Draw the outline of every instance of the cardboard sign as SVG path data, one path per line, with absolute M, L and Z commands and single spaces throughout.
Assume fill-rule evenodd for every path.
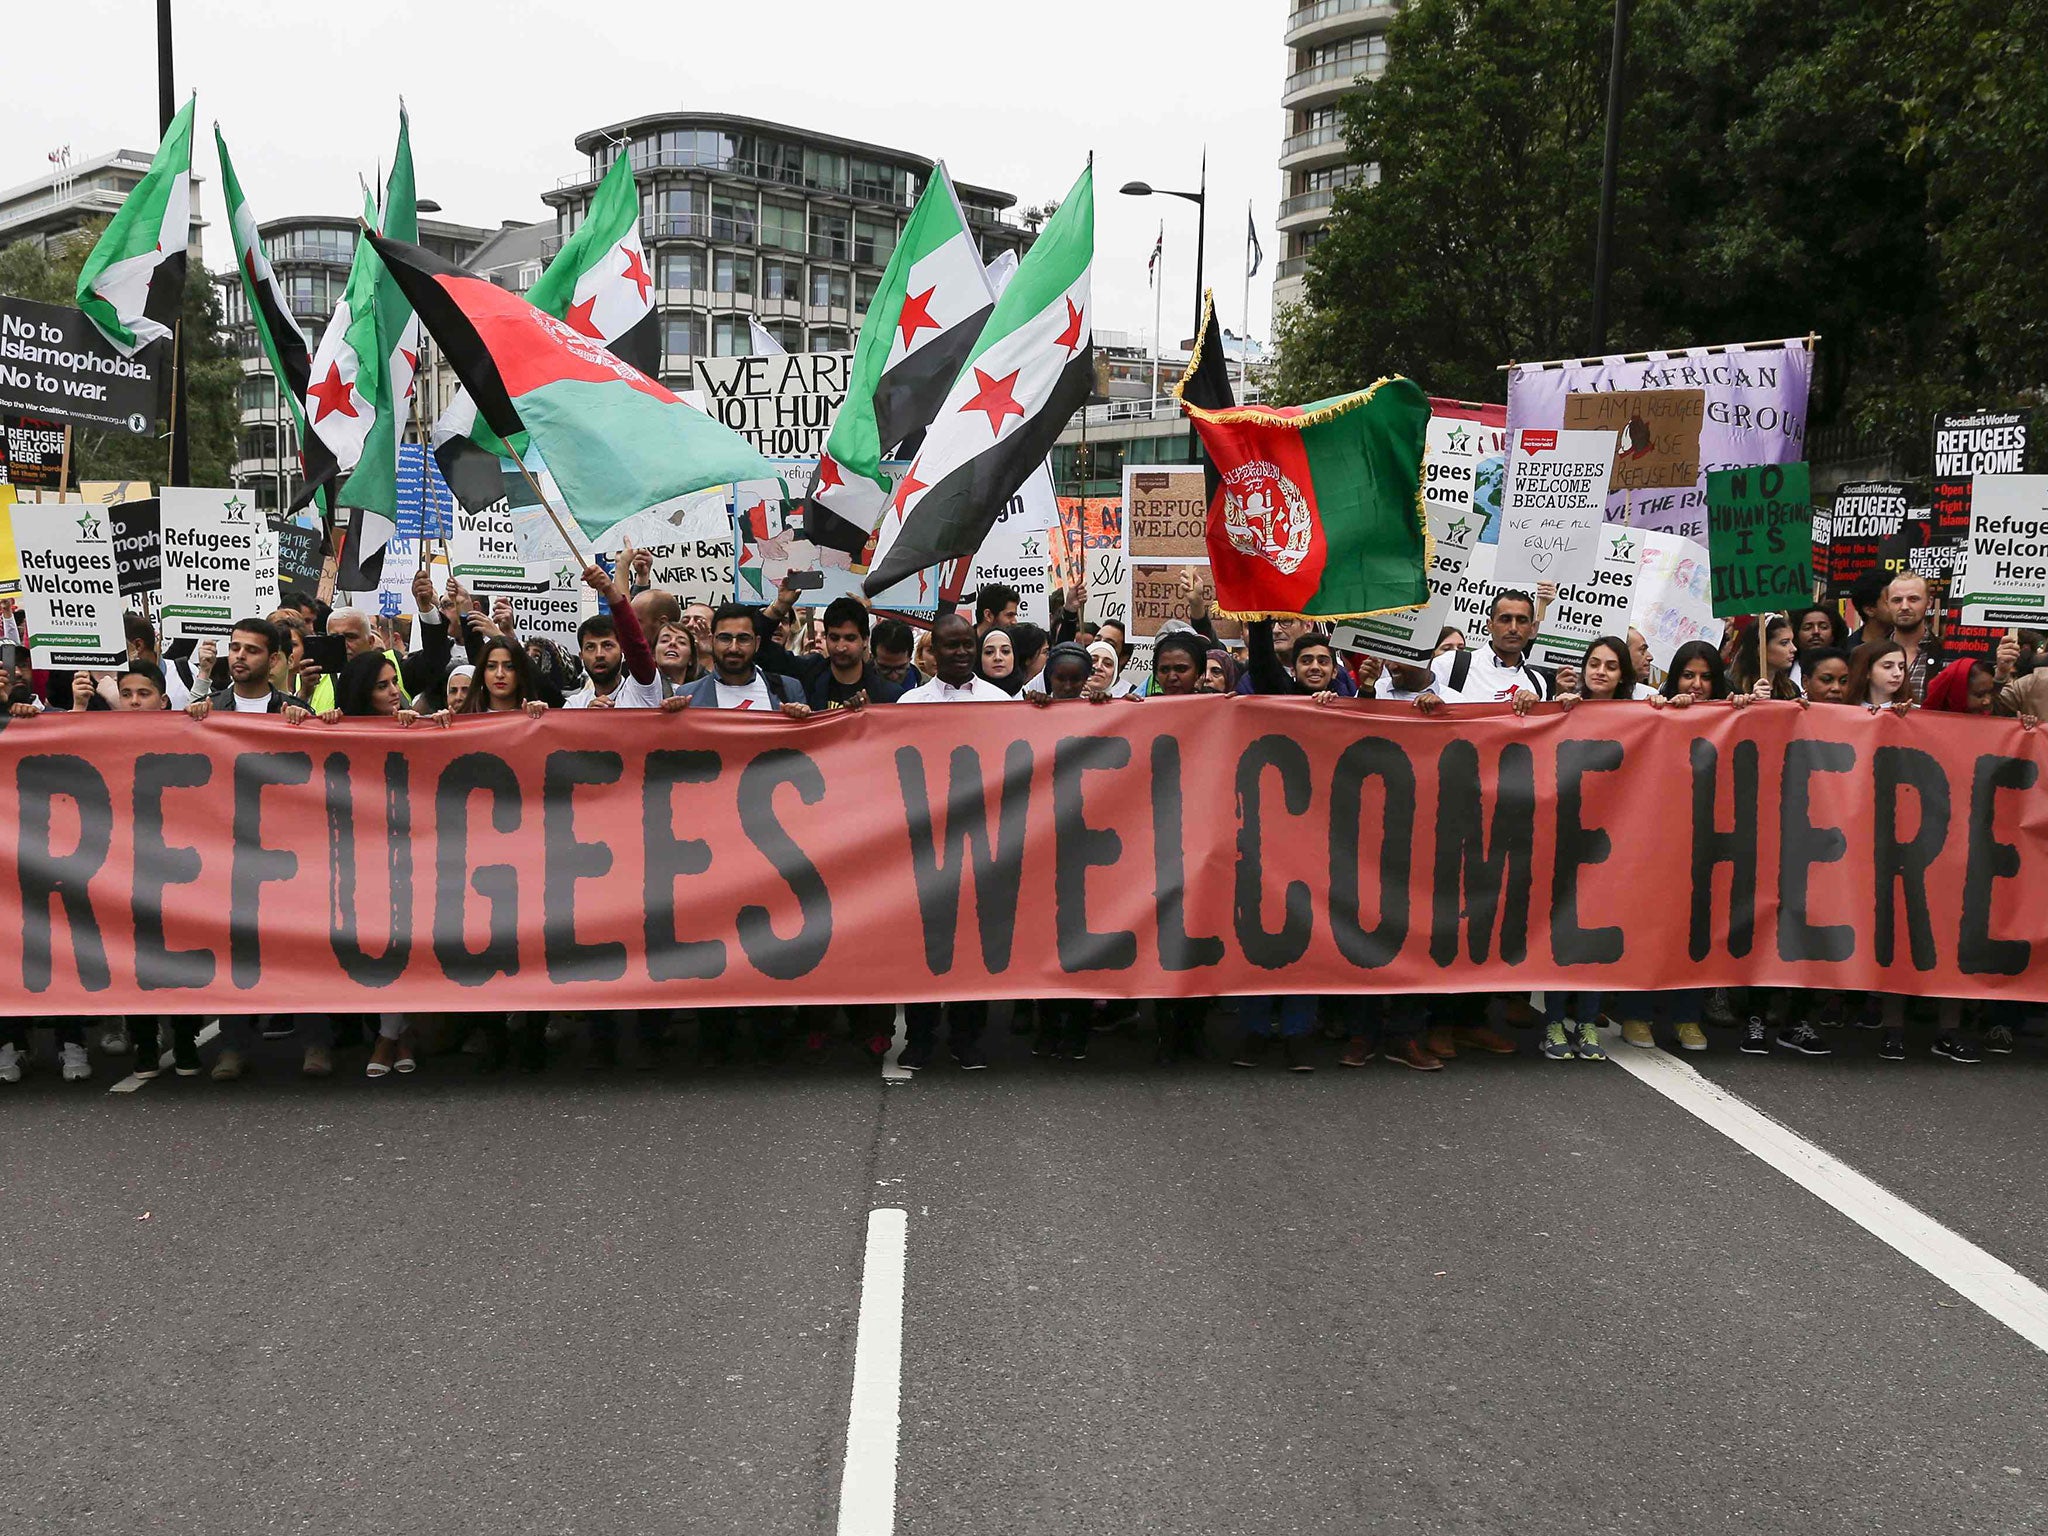
M 160 534 L 163 606 L 160 613 L 161 641 L 227 639 L 236 620 L 255 614 L 266 614 L 277 606 L 277 540 L 262 511 L 238 490 L 166 486 L 160 495 Z
M 835 415 L 847 392 L 852 352 L 834 352 L 695 359 L 695 378 L 706 412 L 752 443 L 760 453 L 769 458 L 806 458 L 812 462 L 792 484 L 800 492 L 825 445 Z
M 1199 465 L 1148 470 L 1126 469 L 1125 510 L 1130 529 L 1130 554 L 1133 561 L 1193 559 L 1207 564 L 1206 526 L 1207 522 L 1206 473 Z
M 124 611 L 107 508 L 91 503 L 54 501 L 18 504 L 13 508 L 12 531 L 20 568 L 20 604 L 25 614 L 32 665 L 41 668 L 88 668 L 118 665 L 126 659 Z
M 1711 471 L 1707 477 L 1713 614 L 1718 617 L 1788 611 L 1807 602 L 1812 590 L 1812 531 L 1808 465 L 1800 463 Z
M 1719 646 L 1725 632 L 1725 624 L 1712 613 L 1709 551 L 1693 540 L 1654 530 L 1635 530 L 1641 537 L 1641 565 L 1629 624 L 1644 635 L 1657 668 L 1667 670 L 1679 645 L 1698 639 Z
M 1588 646 L 1605 636 L 1625 639 L 1642 559 L 1642 534 L 1619 525 L 1603 525 L 1596 541 L 1596 563 L 1590 577 L 1561 586 L 1543 617 L 1542 627 L 1531 650 L 1531 659 L 1540 666 L 1581 666 Z
M 2048 619 L 2048 475 L 1991 474 L 1975 476 L 1969 540 L 1958 581 L 1961 590 L 1957 598 L 1966 624 L 1991 627 L 2040 626 Z
M 1563 426 L 1567 428 L 1616 432 L 1618 444 L 1609 487 L 1611 491 L 1691 487 L 1700 479 L 1700 441 L 1705 409 L 1705 392 L 1700 389 L 1639 389 L 1571 394 L 1566 397 Z
M 1901 482 L 1855 482 L 1842 485 L 1837 491 L 1831 514 L 1827 578 L 1829 595 L 1844 598 L 1857 580 L 1879 564 L 1880 552 L 1887 538 L 1896 538 L 1905 524 L 1910 489 Z
M 1547 581 L 1563 584 L 1585 580 L 1596 562 L 1595 539 L 1602 521 L 1617 439 L 1613 432 L 1527 429 L 1514 433 L 1507 469 L 1496 579 L 1510 586 L 1531 586 Z
M 1927 548 L 1913 552 L 1913 568 L 1929 580 L 1931 601 L 1940 603 L 1940 639 L 1947 656 L 1990 656 L 2004 632 L 1995 628 L 1964 624 L 1953 578 L 1967 546 L 1975 474 L 2024 473 L 2032 412 L 2024 411 L 1937 414 L 1933 429 L 1932 525 Z
M 0 480 L 27 489 L 60 490 L 64 464 L 65 428 L 61 422 L 21 417 L 0 417 Z

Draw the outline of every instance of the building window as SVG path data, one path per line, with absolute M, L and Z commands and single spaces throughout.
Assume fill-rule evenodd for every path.
M 351 261 L 355 246 L 355 231 L 346 229 L 307 229 L 288 232 L 263 239 L 262 245 L 266 255 L 272 262 L 307 261 L 327 261 L 345 265 Z
M 523 263 L 517 273 L 517 291 L 523 294 L 539 281 L 543 268 L 539 262 Z
M 281 403 L 275 396 L 271 379 L 266 374 L 252 377 L 244 377 L 240 386 L 240 408 L 243 412 L 258 410 L 268 411 L 278 409 Z
M 854 298 L 854 307 L 857 313 L 865 313 L 872 303 L 879 284 L 879 277 L 871 274 L 858 274 L 855 281 Z
M 902 169 L 884 162 L 855 158 L 851 163 L 851 193 L 855 198 L 899 204 L 903 202 L 906 178 Z
M 805 213 L 803 208 L 784 205 L 769 200 L 762 205 L 760 216 L 760 243 L 765 246 L 802 253 L 806 247 Z
M 718 293 L 749 295 L 753 294 L 754 262 L 753 257 L 720 251 L 713 255 L 713 290 Z
M 741 200 L 715 195 L 711 201 L 712 225 L 712 238 L 750 245 L 756 241 L 757 209 L 753 199 Z
M 255 426 L 243 432 L 238 441 L 238 457 L 243 459 L 266 458 L 274 456 L 276 431 L 273 427 Z
M 814 353 L 845 351 L 850 349 L 849 333 L 843 329 L 835 327 L 820 327 L 811 332 L 809 350 Z
M 664 249 L 659 256 L 659 280 L 662 288 L 694 290 L 705 288 L 705 252 L 689 248 L 675 249 Z
M 847 306 L 849 299 L 848 274 L 842 270 L 819 267 L 811 270 L 809 302 L 814 306 Z
M 853 259 L 858 262 L 885 267 L 893 254 L 897 236 L 894 219 L 879 219 L 863 214 L 855 222 Z
M 664 329 L 665 351 L 669 358 L 689 358 L 706 354 L 706 318 L 699 314 L 672 314 L 665 317 Z
M 801 300 L 803 292 L 804 269 L 801 263 L 765 258 L 761 262 L 761 296 L 768 299 Z
M 848 185 L 847 158 L 843 155 L 807 147 L 804 151 L 804 185 L 820 190 L 845 193 Z
M 747 315 L 717 315 L 711 319 L 711 355 L 723 357 L 752 355 L 751 334 Z
M 706 233 L 707 195 L 701 188 L 681 185 L 667 185 L 658 189 L 655 196 L 656 213 L 653 217 L 653 233 L 663 236 L 703 237 Z
M 800 145 L 772 140 L 762 140 L 757 143 L 755 154 L 755 173 L 765 179 L 793 186 L 802 186 L 805 170 L 805 157 Z
M 801 352 L 805 350 L 805 337 L 802 325 L 796 322 L 768 322 L 764 327 L 787 352 Z
M 851 258 L 850 219 L 846 215 L 817 212 L 813 214 L 809 249 L 811 256 L 843 261 Z

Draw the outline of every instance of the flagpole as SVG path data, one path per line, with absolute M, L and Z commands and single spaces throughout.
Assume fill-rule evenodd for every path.
M 169 440 L 166 484 L 177 485 L 182 483 L 180 472 L 182 422 L 180 409 L 184 402 L 184 370 L 181 345 L 182 337 L 182 318 L 172 323 L 171 360 L 173 385 L 169 407 Z
M 1156 416 L 1160 395 L 1161 338 L 1163 287 L 1154 273 L 1153 285 L 1155 293 L 1155 318 L 1153 332 L 1153 347 L 1152 388 L 1147 417 Z
M 572 555 L 580 565 L 587 567 L 593 562 L 584 556 L 523 462 L 523 458 L 516 444 L 508 438 L 503 440 L 510 451 L 522 477 L 544 509 Z
M 1240 399 L 1248 379 L 1250 328 L 1250 291 L 1253 273 L 1250 249 L 1246 252 L 1244 287 L 1244 328 L 1240 346 Z M 1248 200 L 1247 210 L 1248 222 L 1248 237 L 1255 236 L 1252 203 Z M 1226 352 L 1226 378 L 1228 373 Z

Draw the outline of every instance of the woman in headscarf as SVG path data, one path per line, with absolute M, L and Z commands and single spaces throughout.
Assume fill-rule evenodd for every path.
M 1242 674 L 1242 667 L 1226 649 L 1212 648 L 1207 651 L 1204 674 L 1197 690 L 1204 693 L 1236 695 Z
M 981 639 L 977 671 L 981 677 L 1014 698 L 1025 680 L 1017 671 L 1014 643 L 1008 629 L 998 626 L 990 629 Z

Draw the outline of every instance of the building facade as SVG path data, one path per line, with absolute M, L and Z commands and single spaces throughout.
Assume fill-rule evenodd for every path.
M 298 437 L 289 406 L 281 395 L 260 341 L 237 272 L 212 273 L 241 372 L 237 450 L 232 472 L 236 485 L 250 491 L 256 504 L 267 509 L 287 505 L 300 486 Z M 314 351 L 345 289 L 359 231 L 353 218 L 312 214 L 264 221 L 257 230 L 292 313 Z M 419 223 L 421 243 L 451 262 L 466 266 L 490 245 L 531 226 L 511 225 L 497 231 L 422 218 Z M 424 340 L 417 414 L 429 426 L 454 391 L 452 378 Z M 521 266 L 513 262 L 486 274 L 510 287 Z
M 1378 78 L 1387 63 L 1387 30 L 1402 8 L 1398 0 L 1304 0 L 1291 8 L 1284 31 L 1289 63 L 1282 96 L 1285 123 L 1279 163 L 1284 187 L 1277 224 L 1281 246 L 1273 293 L 1274 314 L 1301 300 L 1308 253 L 1324 233 L 1339 189 L 1354 182 L 1376 180 L 1377 168 L 1350 164 L 1338 102 L 1355 86 Z
M 122 149 L 73 163 L 66 152 L 51 173 L 0 193 L 0 248 L 27 240 L 46 250 L 68 235 L 92 222 L 110 219 L 151 167 L 153 152 Z M 194 176 L 191 185 L 191 250 L 196 261 L 204 222 L 200 215 L 202 180 Z
M 751 354 L 749 320 L 756 320 L 788 351 L 850 350 L 885 267 L 935 162 L 923 156 L 756 119 L 719 114 L 677 112 L 644 116 L 583 134 L 575 141 L 587 164 L 542 196 L 557 214 L 554 232 L 542 242 L 548 256 L 577 228 L 600 181 L 620 152 L 629 155 L 640 194 L 642 231 L 662 317 L 664 382 L 689 388 L 695 357 Z M 1015 213 L 1013 195 L 954 181 L 984 261 L 1030 247 L 1036 227 Z

